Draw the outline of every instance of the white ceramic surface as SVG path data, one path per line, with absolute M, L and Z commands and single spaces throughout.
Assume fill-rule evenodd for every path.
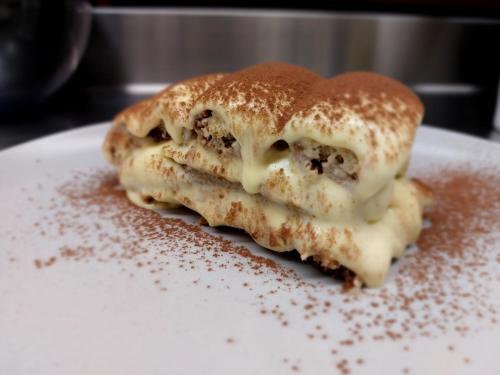
M 294 269 L 299 278 L 317 286 L 313 289 L 284 287 L 271 294 L 267 292 L 280 284 L 274 274 L 254 275 L 229 267 L 210 273 L 203 266 L 187 271 L 172 262 L 159 274 L 151 275 L 150 269 L 137 266 L 137 259 L 121 262 L 100 262 L 91 257 L 82 263 L 58 259 L 53 265 L 39 269 L 34 266 L 34 259 L 50 259 L 65 242 L 78 246 L 81 239 L 75 231 L 60 235 L 42 235 L 33 225 L 41 220 L 50 230 L 53 211 L 44 211 L 53 198 L 59 199 L 56 188 L 80 171 L 109 169 L 99 150 L 108 124 L 100 124 L 47 137 L 0 152 L 0 374 L 307 374 L 340 373 L 344 367 L 354 374 L 500 374 L 499 342 L 500 328 L 497 324 L 486 325 L 472 316 L 463 318 L 472 331 L 465 336 L 452 331 L 424 337 L 417 334 L 395 340 L 372 340 L 376 328 L 364 328 L 363 339 L 354 345 L 339 344 L 339 340 L 348 339 L 357 316 L 349 320 L 336 310 L 342 308 L 344 295 L 334 292 L 341 286 L 307 264 L 300 264 L 289 257 L 277 256 L 255 245 L 243 234 L 227 230 L 203 229 L 211 233 L 221 233 L 235 243 L 242 243 L 254 253 L 274 260 L 287 269 Z M 427 168 L 449 162 L 474 162 L 477 166 L 500 165 L 500 146 L 482 140 L 424 126 L 419 132 L 413 154 L 412 173 L 417 175 Z M 329 310 L 306 319 L 308 299 L 324 297 L 332 301 Z M 352 304 L 367 311 L 379 290 L 364 290 Z M 497 278 L 487 296 L 495 308 L 500 304 L 500 284 Z M 171 214 L 194 224 L 196 216 L 183 210 Z M 395 272 L 404 258 L 395 264 L 385 288 L 391 290 Z M 382 316 L 404 314 L 397 311 L 386 311 L 383 305 L 378 311 Z M 271 311 L 276 304 L 285 318 L 287 325 Z M 491 245 L 491 253 L 500 254 L 499 241 Z M 215 260 L 224 264 L 227 253 Z M 156 280 L 166 287 L 163 291 L 155 284 Z M 258 296 L 261 292 L 267 295 L 262 301 Z M 86 241 L 99 241 L 90 235 Z M 234 264 L 234 259 L 227 258 L 227 264 Z M 185 255 L 194 262 L 197 256 Z M 345 359 L 348 365 L 338 364 Z M 109 231 L 118 231 L 110 225 Z

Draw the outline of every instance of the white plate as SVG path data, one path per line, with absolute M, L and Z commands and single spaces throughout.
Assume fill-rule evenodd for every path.
M 450 260 L 450 264 L 471 262 L 478 258 L 484 265 L 471 265 L 472 273 L 464 268 L 453 277 L 443 278 L 430 274 L 421 283 L 402 275 L 419 250 L 413 249 L 394 265 L 384 289 L 364 290 L 358 295 L 340 293 L 340 285 L 308 264 L 301 264 L 292 257 L 275 255 L 254 245 L 244 234 L 229 230 L 202 229 L 208 233 L 221 233 L 233 243 L 247 247 L 254 254 L 275 260 L 279 270 L 257 265 L 250 257 L 221 251 L 221 241 L 213 239 L 210 234 L 193 235 L 186 229 L 171 223 L 167 230 L 176 233 L 151 239 L 152 228 L 141 239 L 138 209 L 118 209 L 111 205 L 98 212 L 99 206 L 94 199 L 82 196 L 90 176 L 110 170 L 101 156 L 100 146 L 109 123 L 50 136 L 0 152 L 0 373 L 5 374 L 310 374 L 336 373 L 377 374 L 500 374 L 500 362 L 498 358 L 500 282 L 498 229 L 473 239 L 473 254 Z M 486 141 L 424 126 L 419 132 L 413 154 L 412 174 L 419 176 L 447 165 L 469 163 L 474 169 L 491 168 L 500 165 L 500 147 Z M 198 219 L 194 214 L 182 210 L 166 214 L 193 223 Z M 499 219 L 486 215 L 492 228 L 498 228 Z M 143 254 L 130 254 L 132 248 L 150 251 Z M 72 203 L 67 198 L 73 189 L 75 193 Z M 491 202 L 491 210 L 496 210 L 499 202 Z

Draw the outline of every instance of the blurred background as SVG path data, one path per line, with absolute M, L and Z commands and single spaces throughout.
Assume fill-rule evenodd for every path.
M 198 74 L 233 71 L 257 63 L 272 60 L 302 65 L 327 77 L 350 70 L 375 71 L 403 81 L 420 96 L 426 107 L 424 123 L 493 139 L 499 139 L 495 127 L 500 128 L 500 2 L 481 0 L 356 0 L 288 2 L 268 1 L 232 2 L 109 0 L 0 0 L 0 148 L 66 129 L 109 120 L 124 107 L 156 92 L 168 83 Z

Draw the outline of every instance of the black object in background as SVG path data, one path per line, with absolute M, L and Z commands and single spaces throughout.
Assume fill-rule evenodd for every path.
M 76 68 L 83 52 L 89 33 L 91 21 L 91 6 L 86 0 L 0 0 L 0 112 L 10 112 L 39 103 L 63 84 Z

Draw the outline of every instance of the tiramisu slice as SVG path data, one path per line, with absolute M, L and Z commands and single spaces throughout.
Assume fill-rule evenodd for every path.
M 366 286 L 375 287 L 383 283 L 393 258 L 400 257 L 406 246 L 416 241 L 421 229 L 423 208 L 430 198 L 429 191 L 405 177 L 414 135 L 423 115 L 423 106 L 414 94 L 399 82 L 372 73 L 350 73 L 327 79 L 300 67 L 278 63 L 267 63 L 229 74 L 217 74 L 195 78 L 172 85 L 152 98 L 128 108 L 117 116 L 104 144 L 104 154 L 118 169 L 121 182 L 133 203 L 149 208 L 183 205 L 198 212 L 212 226 L 227 225 L 243 229 L 260 245 L 276 251 L 297 250 L 303 259 L 311 258 L 328 269 L 344 267 L 352 271 Z

